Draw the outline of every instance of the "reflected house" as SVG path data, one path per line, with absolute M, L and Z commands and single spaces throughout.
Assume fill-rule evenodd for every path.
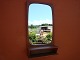
M 39 29 L 42 30 L 44 31 L 42 32 L 52 32 L 52 26 L 40 26 Z
M 40 26 L 37 28 L 37 32 L 36 35 L 39 36 L 40 36 L 40 37 L 37 43 L 40 44 L 46 44 L 42 42 L 46 39 L 44 39 L 48 34 L 50 31 L 52 34 L 52 26 Z M 50 42 L 52 41 L 47 41 Z M 52 39 L 51 38 L 51 40 L 52 40 Z
M 41 32 L 43 32 L 43 35 L 46 36 L 47 34 L 45 33 L 52 32 L 52 26 L 40 26 L 37 28 L 37 32 L 36 35 L 40 35 Z

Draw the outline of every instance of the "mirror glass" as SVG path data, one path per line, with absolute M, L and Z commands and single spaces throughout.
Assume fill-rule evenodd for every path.
M 52 10 L 50 6 L 49 5 L 41 4 L 37 4 L 33 3 L 35 4 L 30 4 L 29 6 L 28 19 L 28 30 L 29 40 L 30 44 L 34 45 L 37 44 L 47 44 L 51 43 L 52 39 L 52 34 L 53 30 L 52 29 L 53 24 L 52 21 L 53 23 L 52 18 Z

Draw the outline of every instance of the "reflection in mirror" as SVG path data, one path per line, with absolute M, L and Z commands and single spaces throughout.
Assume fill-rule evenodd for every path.
M 30 44 L 34 45 L 37 44 L 47 44 L 51 43 L 52 39 L 52 25 L 53 27 L 52 20 L 52 11 L 50 6 L 49 5 L 41 4 L 30 4 L 29 7 L 28 20 L 28 26 L 29 40 Z

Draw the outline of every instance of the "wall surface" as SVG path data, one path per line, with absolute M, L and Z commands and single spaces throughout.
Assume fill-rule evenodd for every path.
M 80 60 L 80 26 L 79 28 L 80 24 L 80 0 L 49 0 L 51 1 L 47 0 L 45 1 L 53 2 L 54 6 L 54 33 L 55 37 L 54 35 L 55 45 L 57 45 L 59 47 L 58 50 L 58 55 L 52 55 L 43 57 L 31 58 L 31 59 L 27 57 L 27 53 L 28 54 L 26 50 L 28 46 L 26 39 L 27 35 L 26 37 L 26 29 L 25 18 L 26 20 L 25 13 L 25 0 L 0 0 L 0 60 L 45 60 L 43 59 L 48 60 Z M 28 3 L 28 0 L 27 1 Z

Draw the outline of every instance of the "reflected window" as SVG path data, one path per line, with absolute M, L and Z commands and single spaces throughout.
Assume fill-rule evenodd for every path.
M 52 40 L 52 35 L 53 29 L 52 31 L 53 27 L 52 29 L 53 26 L 52 21 L 52 10 L 50 6 L 49 5 L 41 4 L 37 4 L 33 3 L 35 4 L 30 4 L 29 7 L 28 20 L 28 31 L 29 37 L 29 41 L 31 45 L 42 44 L 50 44 Z

